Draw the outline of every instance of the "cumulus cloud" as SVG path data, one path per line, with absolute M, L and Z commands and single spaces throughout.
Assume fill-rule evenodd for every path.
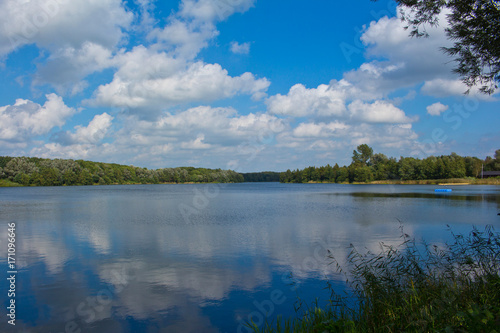
M 63 98 L 55 94 L 46 95 L 47 100 L 43 106 L 28 100 L 17 99 L 15 104 L 2 107 L 0 107 L 0 140 L 4 140 L 12 142 L 17 142 L 28 141 L 32 138 L 41 135 L 49 133 L 53 128 L 63 126 L 68 118 L 75 114 L 76 110 L 65 105 Z
M 446 10 L 439 15 L 440 25 L 426 28 L 429 38 L 409 38 L 407 29 L 405 31 L 406 22 L 401 21 L 401 14 L 398 10 L 398 16 L 392 18 L 384 17 L 377 21 L 372 21 L 360 39 L 367 47 L 368 56 L 385 58 L 390 62 L 371 62 L 372 66 L 386 69 L 392 65 L 397 67 L 392 70 L 377 74 L 372 78 L 380 81 L 390 89 L 395 89 L 402 86 L 411 86 L 425 80 L 443 76 L 452 77 L 452 71 L 453 63 L 451 58 L 442 52 L 441 47 L 451 46 L 452 42 L 448 40 L 445 31 L 447 25 Z M 369 79 L 371 73 L 365 71 L 363 79 Z
M 52 50 L 68 47 L 77 49 L 87 42 L 91 42 L 112 49 L 124 36 L 122 29 L 129 28 L 133 18 L 133 13 L 126 11 L 121 0 L 74 0 L 70 1 L 62 0 L 36 0 L 28 1 L 6 0 L 0 3 L 0 19 L 3 24 L 0 27 L 0 58 L 7 55 L 23 45 L 36 44 L 40 47 Z
M 208 149 L 212 147 L 211 145 L 203 142 L 205 138 L 204 134 L 199 134 L 195 140 L 187 142 L 183 142 L 180 146 L 184 149 L 192 149 L 196 150 L 203 149 Z
M 468 88 L 461 80 L 457 79 L 452 79 L 439 78 L 431 80 L 425 82 L 421 89 L 421 93 L 435 97 L 441 97 L 459 96 L 464 94 L 468 89 Z M 493 96 L 499 92 L 498 88 L 493 95 L 487 95 L 479 91 L 479 87 L 472 87 L 469 92 L 468 96 L 478 99 L 486 101 L 491 101 L 495 100 Z
M 411 124 L 388 124 L 366 123 L 354 123 L 349 125 L 341 123 L 306 123 L 300 125 L 292 131 L 284 131 L 278 134 L 276 147 L 280 149 L 290 149 L 296 153 L 310 154 L 310 151 L 315 151 L 323 156 L 324 152 L 338 151 L 350 147 L 355 147 L 360 144 L 364 143 L 382 148 L 393 149 L 414 149 L 411 147 L 416 147 L 418 136 L 413 130 Z
M 110 156 L 116 156 L 116 160 L 138 161 L 142 163 L 145 159 L 152 165 L 165 166 L 165 156 L 168 156 L 169 165 L 176 166 L 189 164 L 207 167 L 229 167 L 224 164 L 239 155 L 249 156 L 255 152 L 254 148 L 269 144 L 275 134 L 285 130 L 288 126 L 286 122 L 272 115 L 260 113 L 251 113 L 247 115 L 240 115 L 234 108 L 215 108 L 207 106 L 199 106 L 175 113 L 166 113 L 155 119 L 140 119 L 136 116 L 126 115 L 119 120 L 123 127 L 112 133 L 113 140 L 106 149 L 113 151 Z M 91 155 L 97 153 L 89 148 L 87 155 Z M 216 159 L 219 164 L 212 165 Z
M 45 158 L 82 159 L 95 159 L 95 160 L 115 162 L 114 157 L 118 156 L 116 149 L 113 145 L 107 143 L 99 145 L 91 144 L 76 144 L 66 145 L 56 142 L 51 142 L 38 147 L 35 147 L 30 150 L 30 155 Z
M 106 113 L 94 116 L 91 122 L 85 127 L 79 125 L 75 127 L 75 133 L 70 132 L 58 133 L 57 141 L 65 145 L 78 144 L 96 144 L 103 140 L 112 124 L 113 117 Z
M 214 24 L 210 22 L 187 22 L 177 18 L 173 18 L 164 28 L 154 28 L 149 34 L 149 39 L 156 41 L 158 43 L 155 47 L 168 52 L 180 58 L 191 60 L 195 58 L 200 51 L 208 45 L 208 41 L 215 37 L 219 34 Z
M 248 42 L 240 44 L 238 42 L 234 41 L 232 42 L 231 43 L 230 50 L 235 54 L 249 54 L 250 50 L 250 43 Z
M 330 116 L 341 116 L 346 112 L 345 103 L 346 95 L 345 90 L 339 89 L 332 89 L 331 86 L 323 84 L 315 88 L 308 89 L 303 84 L 295 84 L 290 90 L 287 95 L 278 94 L 271 97 L 267 100 L 268 111 L 272 114 L 297 117 L 302 117 L 315 115 Z
M 293 135 L 298 138 L 307 137 L 328 137 L 339 136 L 346 133 L 350 126 L 344 123 L 336 121 L 335 122 L 325 123 L 302 123 L 296 127 L 293 131 Z
M 258 137 L 260 131 L 269 130 L 278 130 L 285 127 L 284 121 L 267 114 L 257 114 L 239 115 L 235 109 L 231 108 L 215 108 L 207 106 L 199 106 L 174 114 L 168 113 L 153 121 L 144 120 L 137 122 L 130 118 L 129 122 L 135 125 L 125 130 L 128 134 L 122 138 L 126 140 L 130 138 L 136 142 L 145 145 L 179 141 L 184 142 L 191 142 L 194 134 L 199 142 L 208 140 L 214 144 L 238 143 L 251 137 Z
M 426 109 L 428 114 L 432 116 L 438 116 L 445 111 L 448 110 L 449 106 L 447 105 L 443 105 L 442 103 L 438 102 L 428 106 Z
M 33 79 L 33 85 L 51 84 L 61 96 L 67 93 L 74 95 L 83 91 L 88 85 L 83 79 L 93 73 L 110 67 L 112 54 L 118 46 L 126 37 L 126 31 L 130 29 L 133 21 L 133 13 L 126 10 L 122 1 L 118 0 L 89 1 L 83 0 L 39 0 L 27 1 L 5 0 L 0 3 L 0 60 L 7 58 L 10 53 L 26 45 L 34 44 L 48 56 L 39 58 L 34 61 L 38 64 L 38 70 Z
M 231 15 L 237 12 L 243 13 L 253 6 L 254 0 L 243 0 L 239 1 L 223 0 L 183 0 L 180 5 L 179 11 L 168 18 L 168 23 L 162 28 L 156 28 L 151 31 L 149 35 L 150 39 L 156 41 L 158 45 L 164 50 L 171 52 L 179 57 L 190 60 L 194 59 L 201 49 L 207 46 L 209 41 L 220 34 L 214 25 L 220 21 L 224 20 Z
M 186 18 L 190 18 L 203 21 L 220 21 L 224 20 L 231 15 L 237 12 L 241 13 L 245 12 L 253 6 L 255 0 L 236 0 L 238 1 L 230 0 L 183 0 L 180 8 L 179 15 Z
M 94 103 L 100 105 L 134 109 L 143 108 L 152 108 L 158 110 L 180 104 L 196 102 L 208 102 L 232 97 L 239 94 L 249 94 L 255 99 L 260 99 L 265 95 L 270 83 L 266 78 L 257 79 L 253 74 L 248 72 L 236 77 L 229 76 L 227 71 L 218 64 L 208 64 L 201 62 L 185 63 L 181 60 L 171 57 L 164 53 L 155 53 L 142 47 L 138 47 L 132 51 L 122 56 L 120 60 L 120 69 L 115 73 L 112 83 L 100 86 L 96 91 Z
M 46 84 L 50 84 L 55 87 L 61 95 L 68 91 L 73 95 L 79 93 L 89 85 L 82 80 L 90 74 L 101 71 L 114 65 L 113 57 L 114 56 L 111 50 L 100 45 L 89 42 L 85 42 L 80 48 L 68 47 L 57 50 L 50 55 L 47 62 L 39 65 L 38 71 L 33 82 L 35 85 Z
M 403 111 L 390 103 L 385 101 L 376 101 L 373 103 L 364 103 L 358 100 L 356 100 L 350 104 L 348 108 L 350 113 L 351 118 L 362 122 L 373 123 L 410 123 L 415 120 L 407 117 Z
M 365 103 L 357 99 L 346 106 L 355 96 L 362 96 L 357 88 L 350 84 L 345 80 L 340 81 L 333 81 L 328 85 L 321 85 L 316 88 L 307 89 L 304 85 L 298 84 L 292 87 L 287 95 L 278 94 L 267 99 L 268 111 L 273 114 L 296 117 L 332 117 L 336 118 L 363 122 L 376 123 L 409 123 L 415 120 L 410 118 L 405 115 L 404 111 L 396 107 L 391 103 L 387 101 L 378 100 L 372 103 Z

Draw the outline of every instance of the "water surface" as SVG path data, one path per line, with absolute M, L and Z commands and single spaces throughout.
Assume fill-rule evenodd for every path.
M 452 193 L 434 193 L 435 186 L 425 186 L 247 183 L 243 184 L 102 186 L 15 188 L 0 188 L 0 248 L 7 249 L 7 223 L 16 222 L 17 277 L 16 296 L 16 326 L 7 325 L 7 319 L 0 322 L 1 332 L 248 332 L 243 324 L 250 319 L 259 324 L 266 318 L 273 319 L 279 314 L 293 315 L 297 296 L 310 303 L 316 297 L 325 300 L 329 293 L 324 289 L 328 280 L 339 290 L 345 287 L 326 257 L 327 247 L 339 258 L 345 256 L 351 243 L 359 249 L 377 250 L 379 243 L 400 244 L 400 226 L 407 234 L 439 244 L 449 239 L 448 225 L 456 232 L 469 232 L 473 224 L 482 229 L 486 224 L 500 227 L 500 186 L 451 186 Z M 5 319 L 8 299 L 4 296 L 0 315 Z M 7 272 L 5 249 L 0 256 L 0 266 Z M 2 279 L 0 289 L 2 295 L 8 291 L 7 281 Z

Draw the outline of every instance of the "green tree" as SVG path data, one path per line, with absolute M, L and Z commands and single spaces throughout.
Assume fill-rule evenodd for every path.
M 64 184 L 69 186 L 77 184 L 78 178 L 75 172 L 71 170 L 65 170 L 63 174 L 63 182 Z
M 93 183 L 92 175 L 89 170 L 85 168 L 85 169 L 82 170 L 78 177 L 78 183 L 82 185 L 92 185 Z
M 500 79 L 500 6 L 497 0 L 395 0 L 399 4 L 407 7 L 401 7 L 402 20 L 408 23 L 407 28 L 411 29 L 410 36 L 423 37 L 429 36 L 421 26 L 429 25 L 434 26 L 439 24 L 438 15 L 444 10 L 451 12 L 447 17 L 449 27 L 446 30 L 447 37 L 455 43 L 452 47 L 442 47 L 443 51 L 454 58 L 458 64 L 454 71 L 460 75 L 464 83 L 470 88 L 478 84 L 482 85 L 480 89 L 483 93 L 492 94 L 498 86 Z
M 373 154 L 373 149 L 367 145 L 366 144 L 362 144 L 357 147 L 357 150 L 354 150 L 353 153 L 352 160 L 353 164 L 369 165 L 368 164 L 368 163 Z
M 496 150 L 494 156 L 495 158 L 493 159 L 491 167 L 493 171 L 500 171 L 500 149 L 498 150 Z
M 13 181 L 19 184 L 24 185 L 29 185 L 30 181 L 30 176 L 29 176 L 22 172 L 20 172 L 14 177 Z
M 359 167 L 355 168 L 354 173 L 354 181 L 357 182 L 369 182 L 373 180 L 373 174 L 370 167 L 366 166 L 361 166 L 363 167 Z
M 349 179 L 349 173 L 348 168 L 344 166 L 345 167 L 340 167 L 337 174 L 336 183 L 343 183 L 348 181 Z
M 58 169 L 52 168 L 47 168 L 40 172 L 41 186 L 57 186 L 62 185 L 62 178 Z
M 421 172 L 420 162 L 421 161 L 414 158 L 405 158 L 401 157 L 399 164 L 399 174 L 402 180 L 412 180 L 423 179 L 423 176 Z

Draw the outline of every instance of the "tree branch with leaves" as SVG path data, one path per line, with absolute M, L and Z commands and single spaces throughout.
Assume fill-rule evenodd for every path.
M 443 51 L 454 58 L 457 64 L 453 71 L 459 75 L 464 83 L 468 88 L 465 93 L 469 93 L 471 88 L 478 86 L 480 91 L 485 94 L 493 94 L 496 90 L 500 81 L 500 0 L 395 0 L 400 6 L 402 20 L 407 23 L 406 29 L 410 30 L 410 37 L 429 37 L 424 25 L 439 26 L 439 14 L 446 9 L 451 13 L 447 15 L 448 25 L 446 31 L 447 37 L 455 43 L 452 47 L 442 47 Z

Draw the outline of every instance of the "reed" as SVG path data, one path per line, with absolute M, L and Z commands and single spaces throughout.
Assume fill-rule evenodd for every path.
M 278 318 L 277 323 L 268 323 L 261 329 L 250 323 L 248 325 L 256 332 L 500 332 L 500 234 L 490 226 L 481 231 L 475 228 L 467 235 L 455 234 L 450 230 L 453 241 L 442 246 L 432 245 L 423 242 L 419 243 L 402 231 L 402 243 L 398 246 L 381 244 L 380 253 L 361 253 L 352 247 L 346 263 L 343 268 L 331 253 L 330 257 L 338 272 L 344 275 L 351 294 L 349 297 L 340 295 L 330 288 L 331 293 L 328 306 L 322 308 L 316 303 L 295 318 Z

